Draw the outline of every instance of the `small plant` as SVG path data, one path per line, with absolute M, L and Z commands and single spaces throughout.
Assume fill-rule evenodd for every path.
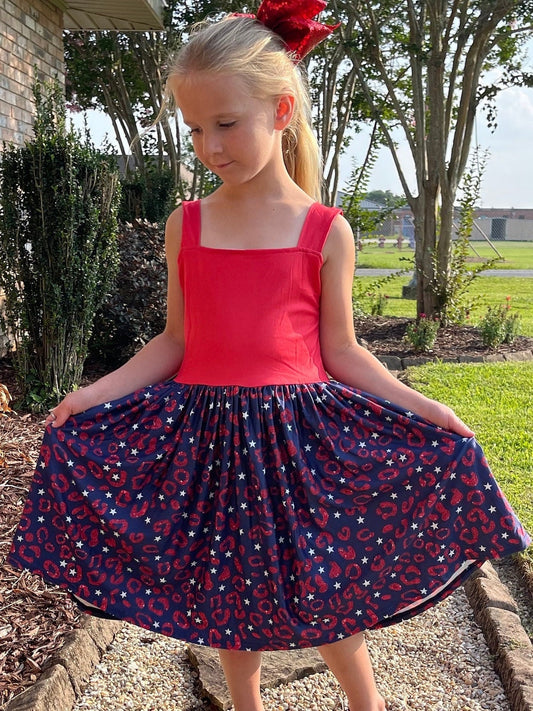
M 511 344 L 515 339 L 519 332 L 520 328 L 520 319 L 519 315 L 515 313 L 511 314 L 511 296 L 506 296 L 506 304 L 489 307 L 479 323 L 479 327 L 483 344 L 487 347 L 494 348 L 503 343 Z
M 406 262 L 406 266 L 385 276 L 379 278 L 371 282 L 365 289 L 361 282 L 357 278 L 357 274 L 353 282 L 352 293 L 352 303 L 355 317 L 364 317 L 370 313 L 372 316 L 383 315 L 389 296 L 382 293 L 381 289 L 392 282 L 402 277 L 411 271 L 412 267 L 412 259 L 408 258 L 402 258 L 401 261 Z
M 428 318 L 425 314 L 421 314 L 416 322 L 408 324 L 405 335 L 405 340 L 414 347 L 415 351 L 430 352 L 435 342 L 440 325 L 440 320 L 437 318 Z
M 374 294 L 369 293 L 368 295 L 371 299 L 371 316 L 382 316 L 385 311 L 385 307 L 389 298 L 388 295 L 379 292 Z
M 520 319 L 519 314 L 515 313 L 508 316 L 505 321 L 505 332 L 504 343 L 512 344 L 520 332 Z

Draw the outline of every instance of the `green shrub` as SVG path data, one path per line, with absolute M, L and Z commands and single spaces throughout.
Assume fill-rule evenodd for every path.
M 385 308 L 389 301 L 389 295 L 383 293 L 382 289 L 388 285 L 392 285 L 412 269 L 412 260 L 409 258 L 402 258 L 401 260 L 409 265 L 387 275 L 374 279 L 368 283 L 364 278 L 360 280 L 357 270 L 352 287 L 352 304 L 354 315 L 359 318 L 369 314 L 373 316 L 380 316 L 384 314 Z
M 473 265 L 469 260 L 471 252 L 470 240 L 474 228 L 476 204 L 479 200 L 481 181 L 487 158 L 486 152 L 481 155 L 475 150 L 470 169 L 464 173 L 461 187 L 462 195 L 458 217 L 457 236 L 451 244 L 445 279 L 439 278 L 437 252 L 433 257 L 435 276 L 430 286 L 437 296 L 438 311 L 442 326 L 455 325 L 464 325 L 476 302 L 470 294 L 470 287 L 482 272 L 495 266 L 500 258 L 489 259 L 482 263 Z
M 175 206 L 174 204 L 176 189 L 170 168 L 165 166 L 160 170 L 153 164 L 144 176 L 139 170 L 129 173 L 121 179 L 121 199 L 119 211 L 119 219 L 123 222 L 132 222 L 138 219 L 145 219 L 151 222 L 158 222 L 163 220 Z
M 520 318 L 517 313 L 510 314 L 511 304 L 511 297 L 507 296 L 505 305 L 498 305 L 489 307 L 479 323 L 479 327 L 483 343 L 486 347 L 493 348 L 503 343 L 513 343 L 520 330 Z
M 165 325 L 166 307 L 166 269 L 164 245 L 164 230 L 157 225 L 142 221 L 136 221 L 132 224 L 120 225 L 118 234 L 119 268 L 116 282 L 103 303 L 95 319 L 93 333 L 89 346 L 89 356 L 91 361 L 97 361 L 109 368 L 115 368 L 122 364 L 150 339 L 162 331 Z
M 426 317 L 425 314 L 421 314 L 416 322 L 408 324 L 405 335 L 405 340 L 410 344 L 418 351 L 427 352 L 431 350 L 435 342 L 440 325 L 439 319 Z
M 118 205 L 118 176 L 111 162 L 66 124 L 66 110 L 60 86 L 55 82 L 43 86 L 35 85 L 36 118 L 33 138 L 22 147 L 5 146 L 0 165 L 0 286 L 5 291 L 5 314 L 1 323 L 14 345 L 14 364 L 27 407 L 37 410 L 44 409 L 77 385 L 81 376 L 94 316 L 114 276 L 117 261 L 116 242 L 116 216 Z
M 380 292 L 372 296 L 371 307 L 371 316 L 380 316 L 384 315 L 385 311 L 385 307 L 389 299 L 388 295 Z

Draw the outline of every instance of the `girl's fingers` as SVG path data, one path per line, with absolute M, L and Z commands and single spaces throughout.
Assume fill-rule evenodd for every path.
M 51 425 L 55 428 L 62 426 L 66 421 L 71 414 L 66 407 L 62 407 L 60 403 L 56 408 L 52 408 L 49 413 L 45 421 L 45 426 Z
M 450 423 L 450 429 L 460 435 L 467 437 L 471 437 L 475 436 L 474 432 L 453 412 Z

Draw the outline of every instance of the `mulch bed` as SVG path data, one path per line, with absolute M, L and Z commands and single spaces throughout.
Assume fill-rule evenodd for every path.
M 35 681 L 53 652 L 59 648 L 65 635 L 78 625 L 80 617 L 65 593 L 47 585 L 38 577 L 15 570 L 4 562 L 29 488 L 43 433 L 42 417 L 11 413 L 0 418 L 0 692 L 0 707 Z M 10 388 L 9 371 L 4 366 L 0 371 L 0 381 Z
M 484 356 L 496 353 L 502 354 L 529 350 L 533 350 L 533 338 L 520 336 L 515 339 L 512 344 L 503 344 L 494 350 L 484 346 L 478 328 L 471 326 L 441 328 L 439 331 L 435 343 L 431 351 L 427 354 L 436 359 L 457 359 L 461 356 Z M 406 318 L 381 316 L 355 319 L 355 330 L 358 337 L 375 355 L 389 355 L 404 358 L 422 355 L 403 339 L 407 326 L 413 319 Z
M 44 583 L 39 577 L 13 570 L 5 561 L 31 480 L 43 432 L 43 417 L 24 413 L 11 412 L 2 417 L 0 408 L 0 707 L 33 683 L 51 656 L 61 645 L 65 635 L 80 624 L 80 616 L 65 593 Z M 375 355 L 385 354 L 406 357 L 418 354 L 403 341 L 406 327 L 411 319 L 380 317 L 356 320 L 356 333 Z M 431 355 L 436 358 L 456 358 L 460 355 L 484 355 L 533 349 L 533 338 L 520 337 L 512 344 L 491 351 L 485 348 L 476 329 L 472 327 L 442 329 Z M 16 399 L 18 392 L 11 364 L 8 359 L 0 359 L 0 384 L 4 384 Z M 102 374 L 90 368 L 84 376 L 88 382 Z

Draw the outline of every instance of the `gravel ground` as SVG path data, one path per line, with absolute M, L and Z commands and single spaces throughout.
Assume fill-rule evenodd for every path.
M 368 644 L 376 675 L 378 687 L 387 700 L 387 711 L 509 711 L 509 706 L 499 679 L 492 667 L 491 658 L 480 629 L 475 622 L 464 592 L 460 589 L 437 607 L 407 622 L 368 634 Z M 126 625 L 117 636 L 94 673 L 84 694 L 72 711 L 108 711 L 112 708 L 127 711 L 179 711 L 207 710 L 213 708 L 200 698 L 198 679 L 187 660 L 184 643 Z M 339 711 L 342 707 L 342 692 L 331 674 L 322 673 L 272 689 L 264 690 L 265 711 Z

